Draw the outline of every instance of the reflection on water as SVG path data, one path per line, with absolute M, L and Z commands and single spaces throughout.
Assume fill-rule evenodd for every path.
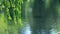
M 22 29 L 22 30 L 21 34 L 31 34 L 30 27 L 30 25 L 28 24 L 26 24 L 26 27 Z
M 31 27 L 31 25 L 26 22 L 25 21 L 23 22 L 27 24 L 25 24 L 26 26 L 25 27 L 21 29 L 21 33 L 19 34 L 32 34 L 33 32 L 32 28 L 41 27 L 39 26 Z M 50 30 L 49 29 L 49 34 L 60 34 L 60 32 L 54 28 L 55 26 L 50 25 L 52 26 Z M 36 30 L 37 34 L 47 34 L 47 30 L 45 29 L 41 29 L 37 28 L 39 29 L 35 29 L 34 34 Z M 36 25 L 36 24 L 35 23 L 35 25 Z M 53 23 L 53 25 L 54 25 L 54 24 Z M 56 24 L 55 23 L 55 25 L 56 25 Z
M 21 34 L 31 34 L 32 32 L 29 24 L 26 24 L 26 27 L 22 29 Z M 50 34 L 58 34 L 60 32 L 56 32 L 54 29 L 50 29 L 52 30 L 49 30 Z M 42 29 L 41 32 L 41 34 L 47 34 L 46 30 Z M 38 32 L 37 30 L 38 33 L 36 34 L 40 34 L 39 30 Z
M 25 34 L 31 34 L 30 28 L 29 24 L 27 24 L 25 32 Z
M 56 31 L 53 29 L 51 29 L 50 32 L 50 34 L 56 34 Z
M 42 34 L 46 34 L 45 30 L 42 30 Z
M 22 28 L 21 34 L 31 34 L 32 32 L 31 28 L 29 24 L 28 25 L 27 23 L 25 28 Z M 53 27 L 52 29 L 48 31 L 51 32 L 48 34 L 60 34 L 60 32 L 57 32 Z M 42 29 L 41 28 L 41 32 L 37 31 L 38 33 L 36 34 L 47 34 L 46 30 Z M 37 30 L 37 29 L 36 28 L 36 30 Z

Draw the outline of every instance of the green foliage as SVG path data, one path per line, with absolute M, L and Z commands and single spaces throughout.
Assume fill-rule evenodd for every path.
M 18 34 L 18 29 L 22 24 L 23 26 L 21 18 L 21 5 L 23 1 L 24 0 L 0 0 L 0 34 L 11 34 L 9 33 L 11 29 L 12 32 L 10 33 L 17 34 Z

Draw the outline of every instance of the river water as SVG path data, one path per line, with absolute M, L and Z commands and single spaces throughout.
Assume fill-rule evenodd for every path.
M 32 34 L 33 33 L 31 29 L 30 24 L 27 23 L 25 27 L 23 29 L 22 27 L 21 34 Z M 51 32 L 48 34 L 60 34 L 59 30 L 58 33 L 53 27 L 52 29 L 48 31 Z M 42 29 L 41 32 L 41 34 L 47 34 L 46 30 Z M 38 32 L 37 30 L 38 33 L 36 34 L 40 34 L 39 30 Z M 37 25 L 35 28 L 38 27 Z M 26 22 L 25 21 L 25 23 L 26 23 Z

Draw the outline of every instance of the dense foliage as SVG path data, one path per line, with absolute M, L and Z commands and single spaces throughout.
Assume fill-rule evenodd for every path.
M 17 0 L 19 1 L 15 0 L 0 0 L 0 34 L 18 34 L 18 28 L 22 25 L 21 16 L 21 5 L 23 4 L 23 0 Z

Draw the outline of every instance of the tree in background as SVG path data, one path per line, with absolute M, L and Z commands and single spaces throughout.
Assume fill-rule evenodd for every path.
M 57 7 L 56 9 L 58 1 L 59 0 L 36 0 L 34 1 L 33 12 L 32 10 L 33 14 L 33 20 L 34 20 L 33 24 L 31 28 L 32 28 L 32 34 L 38 34 L 38 33 L 42 34 L 42 30 L 43 30 L 47 33 L 44 34 L 50 34 L 50 30 L 55 26 L 52 27 L 52 25 L 55 25 L 56 26 L 57 21 L 56 21 L 58 16 Z

